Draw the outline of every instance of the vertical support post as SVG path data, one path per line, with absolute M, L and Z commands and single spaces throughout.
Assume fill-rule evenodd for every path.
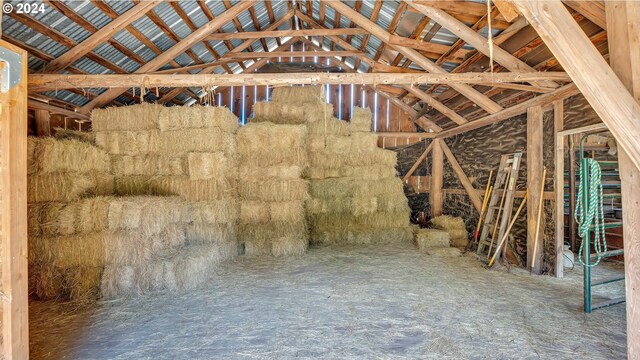
M 527 114 L 527 186 L 529 190 L 529 197 L 527 205 L 527 266 L 533 274 L 540 274 L 542 268 L 544 233 L 541 232 L 542 239 L 536 242 L 535 236 L 537 227 L 542 225 L 537 223 L 538 213 L 538 205 L 541 200 L 539 190 L 543 183 L 542 175 L 543 173 L 543 114 L 541 106 L 536 106 L 528 109 Z M 534 262 L 533 256 L 535 251 L 536 257 Z M 535 264 L 535 268 L 531 267 Z
M 2 291 L 6 297 L 2 303 L 3 312 L 2 317 L 3 352 L 5 359 L 28 359 L 28 312 L 27 235 L 27 204 L 26 200 L 27 182 L 27 57 L 26 51 L 0 40 L 0 46 L 22 55 L 22 80 L 6 93 L 0 93 L 0 146 L 1 178 L 0 206 L 2 254 Z
M 571 148 L 569 150 L 569 164 L 568 168 L 569 174 L 569 187 L 570 191 L 569 200 L 569 234 L 571 246 L 571 250 L 575 253 L 577 252 L 577 236 L 576 232 L 577 228 L 577 224 L 574 216 L 576 207 L 576 166 L 575 149 Z M 575 135 L 571 134 L 569 138 L 572 140 L 572 143 L 575 143 Z
M 554 184 L 556 209 L 555 214 L 555 233 L 556 237 L 555 246 L 556 250 L 555 273 L 556 278 L 563 278 L 564 262 L 564 206 L 564 167 L 565 145 L 565 137 L 557 134 L 564 128 L 564 104 L 562 99 L 553 103 L 554 113 L 555 157 L 555 180 Z
M 36 132 L 38 136 L 47 136 L 51 135 L 50 128 L 50 115 L 49 111 L 45 110 L 35 110 Z
M 443 194 L 442 190 L 443 180 L 443 152 L 441 144 L 442 139 L 433 139 L 432 160 L 431 183 L 429 195 L 430 193 L 431 216 L 434 217 L 442 215 L 443 207 Z
M 618 157 L 621 182 L 621 186 L 623 217 L 623 232 L 626 292 L 627 314 L 627 329 L 628 359 L 640 358 L 640 219 L 640 172 L 626 151 L 620 149 Z M 633 96 L 636 101 L 640 102 L 640 45 L 639 41 L 640 31 L 640 4 L 634 1 L 606 1 L 607 32 L 611 67 L 618 77 Z

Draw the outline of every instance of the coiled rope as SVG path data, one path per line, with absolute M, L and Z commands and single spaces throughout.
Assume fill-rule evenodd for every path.
M 579 262 L 583 265 L 591 267 L 597 266 L 602 258 L 603 253 L 607 251 L 607 247 L 605 235 L 605 229 L 603 205 L 603 193 L 601 179 L 601 168 L 597 161 L 591 158 L 586 158 L 583 166 L 587 166 L 586 171 L 580 171 L 580 181 L 577 195 L 578 199 L 575 211 L 574 216 L 578 225 L 578 234 L 582 239 L 578 255 Z M 595 263 L 591 264 L 585 264 L 582 254 L 585 244 L 589 246 L 590 240 L 587 236 L 590 230 L 591 224 L 594 224 L 594 248 L 597 258 Z M 583 188 L 585 182 L 582 176 L 587 176 L 589 180 L 588 189 Z M 589 195 L 586 204 L 583 196 L 585 190 Z

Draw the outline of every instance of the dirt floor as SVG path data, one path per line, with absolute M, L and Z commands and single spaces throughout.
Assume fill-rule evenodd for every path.
M 72 304 L 34 302 L 31 306 L 31 350 L 33 359 L 284 359 L 288 358 L 333 359 L 404 359 L 408 358 L 461 359 L 626 359 L 625 305 L 616 305 L 587 315 L 582 312 L 582 277 L 578 270 L 568 271 L 568 278 L 560 280 L 547 276 L 532 276 L 522 270 L 485 271 L 472 254 L 453 258 L 424 255 L 408 245 L 383 247 L 312 248 L 304 257 L 281 259 L 242 259 L 223 268 L 206 287 L 184 294 L 162 294 L 158 296 L 99 303 L 83 310 Z M 621 269 L 607 268 L 605 272 L 615 272 Z M 613 292 L 623 291 L 619 284 Z

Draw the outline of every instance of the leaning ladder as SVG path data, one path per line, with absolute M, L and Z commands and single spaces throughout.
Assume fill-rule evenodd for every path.
M 492 194 L 488 204 L 485 221 L 480 236 L 478 244 L 477 253 L 480 256 L 486 256 L 487 259 L 493 256 L 492 251 L 495 252 L 498 241 L 502 238 L 511 219 L 511 216 L 515 193 L 515 187 L 517 180 L 522 156 L 522 152 L 518 152 L 511 154 L 506 154 L 502 155 Z M 497 261 L 500 256 L 499 252 L 496 256 Z M 499 228 L 496 226 L 499 222 Z

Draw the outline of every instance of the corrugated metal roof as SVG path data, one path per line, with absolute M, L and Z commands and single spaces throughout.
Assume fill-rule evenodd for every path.
M 67 52 L 69 48 L 9 16 L 3 14 L 3 33 L 8 36 L 54 58 Z M 90 36 L 91 32 L 76 23 L 48 4 L 45 12 L 32 15 L 33 18 L 76 43 L 80 43 Z M 148 17 L 144 16 L 132 23 L 132 27 L 147 38 L 163 53 L 177 43 Z M 168 3 L 161 3 L 154 7 L 153 12 L 180 40 L 193 33 L 189 26 Z M 77 1 L 65 1 L 64 5 L 75 12 L 97 28 L 102 28 L 113 20 L 89 0 Z M 91 52 L 127 72 L 133 72 L 140 68 L 141 64 L 131 59 L 108 43 L 103 43 Z M 125 28 L 114 35 L 113 39 L 145 61 L 150 61 L 158 55 Z M 180 6 L 190 21 L 198 28 L 210 21 L 196 1 L 180 0 L 174 5 Z M 397 0 L 387 0 L 382 2 L 376 23 L 384 29 L 388 29 L 401 2 Z M 281 18 L 289 9 L 289 5 L 301 6 L 303 12 L 307 13 L 307 1 L 297 0 L 273 0 L 271 4 L 275 19 Z M 113 71 L 84 56 L 72 65 L 86 73 L 99 74 L 113 73 Z M 406 12 L 400 19 L 401 25 L 397 31 L 403 36 L 412 31 L 412 24 L 421 20 L 422 16 L 414 12 Z M 87 103 L 89 99 L 68 91 L 47 92 L 49 96 L 80 105 Z M 258 2 L 254 7 L 260 30 L 266 28 L 271 23 L 265 2 Z M 351 20 L 341 15 L 340 24 L 334 24 L 335 12 L 330 5 L 325 7 L 325 27 L 350 27 Z M 201 62 L 214 62 L 214 55 L 200 42 L 189 48 Z M 106 4 L 120 15 L 136 5 L 130 0 L 107 0 Z M 452 45 L 458 38 L 445 29 L 440 29 L 431 41 L 439 44 Z M 237 15 L 243 31 L 256 31 L 256 27 L 248 10 Z M 203 3 L 216 18 L 227 9 L 224 3 L 218 0 L 208 0 Z M 371 35 L 364 50 L 370 57 L 374 56 L 383 43 L 379 39 Z M 376 0 L 363 0 L 359 10 L 365 17 L 372 18 Z M 223 41 L 207 41 L 208 45 L 221 57 L 230 51 Z M 184 52 L 174 59 L 181 66 L 189 66 L 197 62 Z M 40 71 L 45 63 L 33 55 L 29 57 L 29 66 L 32 71 Z M 312 17 L 319 22 L 320 0 L 312 0 Z M 220 27 L 222 32 L 232 33 L 239 31 L 232 21 Z M 358 49 L 362 46 L 364 35 L 351 36 L 351 44 Z M 255 52 L 265 51 L 260 41 L 255 41 L 250 48 Z M 270 51 L 278 46 L 274 38 L 267 38 L 266 43 Z M 236 62 L 227 66 L 235 73 L 244 71 Z M 384 57 L 394 57 L 396 53 L 387 48 Z M 457 64 L 443 63 L 443 67 L 449 71 Z M 278 29 L 289 29 L 291 22 L 286 21 Z M 128 97 L 120 96 L 117 100 L 124 103 L 131 101 Z M 328 48 L 332 43 L 325 37 L 322 47 Z M 229 41 L 235 47 L 244 41 L 237 39 Z M 366 71 L 368 66 L 361 61 L 359 71 Z M 178 98 L 182 101 L 189 101 L 189 97 L 181 94 Z M 353 8 L 357 2 L 350 0 L 344 2 Z M 345 61 L 351 66 L 356 60 L 351 57 Z M 215 68 L 215 73 L 225 73 L 224 68 Z M 423 35 L 433 26 L 432 22 L 423 31 Z M 201 94 L 203 89 L 193 88 L 193 92 Z M 105 89 L 91 89 L 96 95 Z M 242 0 L 231 0 L 232 7 Z M 479 32 L 486 36 L 488 30 L 484 28 Z M 247 60 L 244 65 L 249 66 L 253 61 Z M 165 65 L 161 69 L 168 69 L 171 65 Z M 500 32 L 494 29 L 494 35 Z M 466 44 L 464 49 L 471 49 Z

